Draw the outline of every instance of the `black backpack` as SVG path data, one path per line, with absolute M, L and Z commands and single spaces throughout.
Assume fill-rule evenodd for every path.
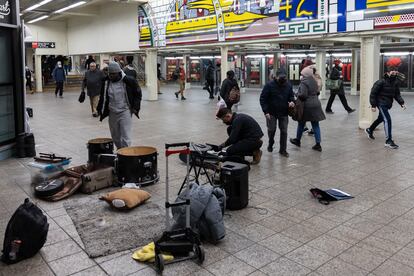
M 8 264 L 16 263 L 22 260 L 33 256 L 42 248 L 46 241 L 49 227 L 46 217 L 40 209 L 27 198 L 26 198 L 23 204 L 18 207 L 8 223 L 6 230 L 4 239 L 2 261 Z

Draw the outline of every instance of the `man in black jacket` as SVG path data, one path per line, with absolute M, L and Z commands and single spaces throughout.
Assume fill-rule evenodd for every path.
M 90 99 L 90 103 L 93 117 L 98 117 L 97 106 L 99 101 L 99 97 L 101 93 L 101 91 L 104 87 L 105 81 L 105 75 L 102 71 L 98 70 L 95 62 L 91 62 L 89 66 L 89 70 L 85 72 L 84 78 L 82 84 L 82 92 L 84 93 L 86 87 L 87 93 Z
M 234 77 L 235 75 L 234 71 L 231 70 L 226 72 L 227 77 L 223 82 L 220 90 L 220 94 L 221 98 L 225 101 L 228 109 L 231 109 L 233 105 L 234 104 L 229 101 L 230 92 L 234 87 L 238 87 L 236 88 L 239 89 L 238 83 Z
M 259 125 L 251 116 L 240 113 L 233 113 L 229 108 L 221 108 L 217 113 L 217 118 L 221 119 L 228 126 L 227 131 L 229 138 L 224 143 L 220 145 L 220 149 L 227 147 L 226 151 L 226 155 L 231 156 L 249 156 L 253 155 L 253 165 L 259 163 L 261 158 L 262 152 L 260 149 L 263 143 L 261 139 L 263 137 L 263 133 Z
M 208 66 L 206 71 L 206 75 L 207 89 L 209 93 L 209 97 L 210 99 L 214 99 L 214 82 L 215 70 L 213 65 L 211 61 L 209 59 L 208 64 Z
M 112 138 L 117 148 L 121 148 L 130 146 L 131 142 L 132 114 L 134 114 L 139 118 L 140 105 L 142 96 L 142 92 L 135 79 L 126 75 L 121 69 L 118 63 L 114 62 L 110 62 L 108 68 L 108 79 L 106 85 L 106 89 L 102 89 L 98 107 L 98 112 L 100 116 L 100 122 L 109 115 L 109 126 Z
M 370 139 L 374 140 L 373 132 L 380 123 L 384 122 L 384 127 L 386 139 L 385 147 L 388 147 L 393 149 L 397 149 L 399 145 L 396 145 L 392 139 L 392 128 L 391 117 L 389 113 L 389 109 L 391 109 L 394 99 L 400 104 L 403 109 L 406 109 L 403 98 L 401 96 L 399 87 L 400 83 L 397 77 L 399 73 L 396 71 L 390 71 L 385 74 L 383 79 L 376 82 L 373 86 L 370 96 L 370 101 L 371 107 L 373 112 L 376 112 L 376 108 L 378 108 L 379 112 L 378 118 L 374 121 L 370 127 L 365 130 L 365 131 Z
M 280 137 L 280 144 L 279 153 L 287 158 L 289 155 L 286 150 L 287 146 L 288 115 L 288 110 L 289 106 L 294 107 L 294 93 L 291 85 L 287 79 L 286 72 L 282 67 L 276 71 L 276 78 L 267 83 L 264 87 L 260 96 L 260 104 L 265 115 L 268 130 L 269 144 L 267 148 L 269 152 L 273 152 L 274 138 L 276 132 L 277 122 L 279 123 Z

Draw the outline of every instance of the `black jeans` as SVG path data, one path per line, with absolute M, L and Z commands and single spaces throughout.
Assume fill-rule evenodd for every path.
M 206 80 L 208 85 L 207 86 L 207 91 L 209 92 L 210 98 L 213 98 L 214 96 L 214 80 Z
M 261 147 L 263 143 L 259 138 L 246 138 L 248 139 L 243 139 L 238 141 L 234 144 L 228 147 L 226 151 L 226 155 L 229 156 L 252 156 L 254 151 L 259 150 Z M 228 136 L 229 135 L 230 135 L 232 127 L 230 125 L 227 129 Z
M 376 128 L 377 126 L 383 122 L 384 122 L 384 128 L 386 139 L 386 141 L 392 140 L 392 124 L 391 117 L 389 113 L 389 108 L 385 106 L 380 106 L 378 107 L 379 113 L 378 118 L 375 120 L 369 128 L 371 131 L 372 133 Z
M 26 87 L 29 86 L 29 89 L 32 90 L 32 85 L 31 78 L 26 78 Z
M 274 140 L 275 135 L 277 127 L 277 123 L 278 123 L 280 132 L 280 146 L 279 151 L 281 152 L 285 152 L 287 147 L 288 127 L 288 118 L 287 116 L 283 116 L 275 117 L 271 115 L 271 118 L 266 120 L 268 130 L 269 144 L 270 147 L 273 147 L 275 141 Z
M 346 111 L 348 111 L 352 110 L 349 106 L 347 102 L 347 100 L 344 93 L 341 93 L 331 92 L 331 94 L 326 107 L 326 111 L 331 111 L 332 105 L 334 100 L 337 94 L 342 104 Z
M 62 96 L 63 94 L 63 81 L 57 81 L 56 84 L 56 85 L 55 93 L 56 97 L 59 91 L 59 96 Z

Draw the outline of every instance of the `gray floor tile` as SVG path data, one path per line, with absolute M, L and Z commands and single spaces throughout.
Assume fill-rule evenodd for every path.
M 94 266 L 92 267 L 74 274 L 71 275 L 75 276 L 106 276 L 107 274 L 98 266 Z
M 257 242 L 266 238 L 274 234 L 275 234 L 275 232 L 259 224 L 255 223 L 250 225 L 243 228 L 239 229 L 238 233 L 252 241 Z
M 327 232 L 327 234 L 335 238 L 341 239 L 342 240 L 351 244 L 355 244 L 368 236 L 368 234 L 362 232 L 351 228 L 346 226 L 342 225 L 338 227 L 331 230 L 332 231 Z
M 280 257 L 280 255 L 270 250 L 263 246 L 256 244 L 254 244 L 254 245 L 236 253 L 234 256 L 238 258 L 251 266 L 256 267 L 254 268 L 258 269 L 264 266 Z
M 44 246 L 56 243 L 70 238 L 61 228 L 57 228 L 57 229 L 48 231 L 47 240 Z
M 276 234 L 266 239 L 259 242 L 259 244 L 260 244 L 266 247 L 279 254 L 283 255 L 294 250 L 302 245 L 302 243 L 280 234 Z
M 51 245 L 46 246 L 41 249 L 41 253 L 45 261 L 49 262 L 60 258 L 80 252 L 82 250 L 78 245 L 78 244 L 71 239 L 68 239 L 63 241 L 55 243 Z
M 392 260 L 388 260 L 385 262 L 372 272 L 377 276 L 396 276 L 394 275 L 403 276 L 410 276 L 414 275 L 414 268 Z
M 275 232 L 280 232 L 296 224 L 296 223 L 292 221 L 287 218 L 281 217 L 277 215 L 273 215 L 271 216 L 263 219 L 259 221 L 258 220 L 258 224 L 262 225 L 269 229 L 270 229 Z
M 209 265 L 222 259 L 223 259 L 229 255 L 229 253 L 217 246 L 209 244 L 203 244 L 203 246 L 202 246 L 205 252 L 205 259 L 202 266 L 204 267 Z
M 281 234 L 296 240 L 303 243 L 307 242 L 316 238 L 322 234 L 323 234 L 323 232 L 319 230 L 312 228 L 304 226 L 306 225 L 301 224 L 297 224 L 293 226 L 282 231 Z
M 393 255 L 391 259 L 399 262 L 405 264 L 414 268 L 414 248 L 406 247 L 405 247 L 394 255 Z
M 95 263 L 91 260 L 88 257 L 84 252 L 80 252 L 51 262 L 48 264 L 56 275 L 69 275 L 86 269 L 95 265 Z
M 331 259 L 332 257 L 325 253 L 306 245 L 304 245 L 289 253 L 285 255 L 285 257 L 313 270 L 317 269 L 317 268 Z
M 286 258 L 282 257 L 262 268 L 260 270 L 268 275 L 277 276 L 299 276 L 306 275 L 311 272 L 311 270 L 305 267 Z
M 319 237 L 306 244 L 311 247 L 321 251 L 331 256 L 336 256 L 338 255 L 352 246 L 351 244 L 346 243 L 346 242 L 328 235 L 323 235 Z
M 128 254 L 123 255 L 107 261 L 100 264 L 100 265 L 109 275 L 130 274 L 143 269 L 147 267 L 147 265 L 143 263 L 136 261 L 132 258 L 132 253 L 128 253 Z
M 207 270 L 216 275 L 241 276 L 246 275 L 248 275 L 252 272 L 255 271 L 255 268 L 251 266 L 232 256 L 229 256 L 220 261 L 217 262 L 206 267 Z
M 372 252 L 362 247 L 358 246 L 354 246 L 346 251 L 340 255 L 339 256 L 340 259 L 346 262 L 354 265 L 362 269 L 367 271 L 371 271 L 373 270 L 386 260 L 386 258 L 378 255 L 376 255 Z
M 233 254 L 253 244 L 253 241 L 250 240 L 236 233 L 228 231 L 225 238 L 218 244 L 218 247 L 229 253 Z
M 317 273 L 324 276 L 338 275 L 343 276 L 362 276 L 367 275 L 367 271 L 365 271 L 351 264 L 345 262 L 337 258 L 335 258 L 324 264 L 324 265 L 317 269 Z

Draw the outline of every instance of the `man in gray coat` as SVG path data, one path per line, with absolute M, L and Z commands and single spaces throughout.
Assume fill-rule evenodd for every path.
M 126 75 L 121 69 L 119 64 L 115 62 L 110 62 L 108 68 L 108 80 L 106 86 L 106 90 L 102 89 L 100 99 L 98 105 L 98 113 L 101 115 L 100 122 L 107 116 L 109 116 L 109 126 L 112 138 L 117 148 L 129 147 L 131 143 L 132 117 L 133 113 L 139 118 L 140 105 L 142 96 L 142 92 L 135 79 Z
M 92 114 L 93 117 L 98 117 L 97 107 L 99 100 L 99 96 L 103 87 L 104 89 L 105 76 L 103 72 L 97 69 L 97 66 L 95 62 L 91 62 L 89 65 L 89 70 L 85 72 L 85 74 L 82 85 L 82 94 L 87 88 L 87 95 L 89 96 Z

